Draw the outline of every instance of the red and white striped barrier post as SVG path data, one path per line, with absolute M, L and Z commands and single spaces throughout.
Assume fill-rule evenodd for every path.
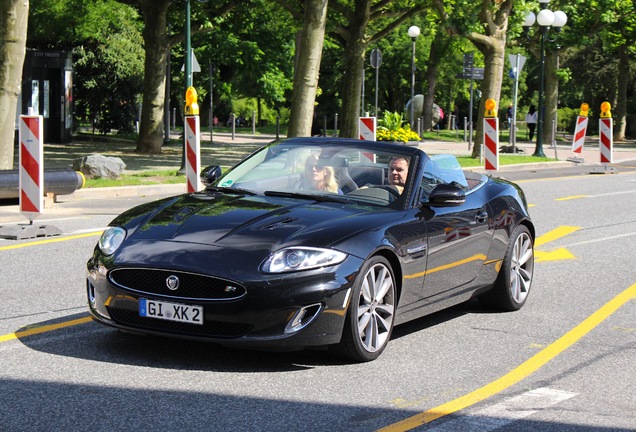
M 499 170 L 499 165 L 498 124 L 499 120 L 496 113 L 496 103 L 494 99 L 487 99 L 485 103 L 485 108 L 483 124 L 483 139 L 484 147 L 485 169 L 488 170 Z
M 20 142 L 19 157 L 20 166 L 19 173 L 19 190 L 20 188 L 19 200 L 20 212 L 28 218 L 31 224 L 35 218 L 39 216 L 42 211 L 44 201 L 43 184 L 44 180 L 43 161 L 43 117 L 39 115 L 30 116 L 20 115 L 19 138 Z
M 185 127 L 184 131 L 186 140 L 185 149 L 185 168 L 187 187 L 187 193 L 193 193 L 198 191 L 203 188 L 200 178 L 201 163 L 200 160 L 200 127 L 199 108 L 197 102 L 197 94 L 194 87 L 189 87 L 186 92 L 185 123 Z
M 579 116 L 577 118 L 574 136 L 573 137 L 572 148 L 572 152 L 577 154 L 581 154 L 584 144 L 588 122 L 589 106 L 586 102 L 581 105 Z
M 364 140 L 376 141 L 376 117 L 359 117 L 359 139 Z
M 613 120 L 611 117 L 611 106 L 609 102 L 603 102 L 601 105 L 601 113 L 599 123 L 599 133 L 600 155 L 600 160 L 601 164 L 606 164 L 613 163 Z

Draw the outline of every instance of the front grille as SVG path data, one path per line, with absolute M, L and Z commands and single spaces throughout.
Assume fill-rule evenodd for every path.
M 191 273 L 156 269 L 132 268 L 113 269 L 109 274 L 109 278 L 112 283 L 130 291 L 165 296 L 173 298 L 215 300 L 232 300 L 237 299 L 245 295 L 246 291 L 244 287 L 233 282 L 209 276 Z M 168 288 L 167 279 L 172 276 L 176 276 L 179 280 L 178 288 L 174 290 Z
M 252 327 L 250 324 L 232 323 L 216 321 L 206 321 L 203 325 L 199 325 L 162 320 L 140 316 L 136 311 L 125 309 L 110 307 L 108 311 L 111 317 L 116 323 L 140 329 L 164 331 L 176 334 L 211 337 L 218 338 L 238 338 L 248 333 Z

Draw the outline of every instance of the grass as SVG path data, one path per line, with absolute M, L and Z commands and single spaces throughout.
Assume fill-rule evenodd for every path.
M 105 187 L 128 186 L 157 185 L 155 184 L 176 184 L 185 183 L 185 176 L 178 173 L 178 170 L 167 170 L 163 171 L 151 171 L 129 174 L 123 174 L 116 179 L 100 178 L 86 178 L 84 188 L 98 188 Z
M 537 157 L 529 155 L 522 156 L 520 155 L 499 155 L 499 165 L 508 165 L 532 163 L 549 162 L 555 162 L 556 160 L 552 158 L 546 157 Z M 480 162 L 480 158 L 473 158 L 466 156 L 459 156 L 457 158 L 461 166 L 464 168 L 483 166 L 483 162 Z

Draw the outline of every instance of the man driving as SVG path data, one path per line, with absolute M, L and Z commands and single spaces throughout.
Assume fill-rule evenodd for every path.
M 408 174 L 409 162 L 405 157 L 398 156 L 391 158 L 389 163 L 388 180 L 389 184 L 396 187 L 401 195 L 404 188 Z

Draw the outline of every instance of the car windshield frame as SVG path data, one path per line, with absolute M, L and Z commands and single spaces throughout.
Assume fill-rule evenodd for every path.
M 269 144 L 260 148 L 231 169 L 227 170 L 219 179 L 209 186 L 209 190 L 232 189 L 236 188 L 260 195 L 285 197 L 295 199 L 309 200 L 315 197 L 316 201 L 329 202 L 390 208 L 402 208 L 410 195 L 410 185 L 423 152 L 415 148 L 397 144 L 337 138 L 291 138 Z M 408 173 L 404 189 L 389 184 L 388 175 L 389 162 L 395 158 L 405 158 L 408 163 Z M 328 179 L 330 176 L 335 182 L 315 180 Z M 318 170 L 323 174 L 314 174 Z

